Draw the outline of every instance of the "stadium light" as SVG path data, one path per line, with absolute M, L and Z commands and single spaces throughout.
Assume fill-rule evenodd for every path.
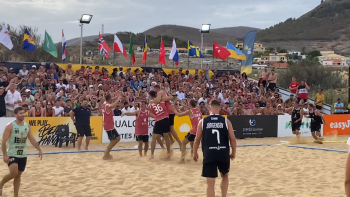
M 83 37 L 83 24 L 89 24 L 93 16 L 94 15 L 88 14 L 83 14 L 79 22 L 80 22 L 79 26 L 81 26 L 81 33 L 80 48 L 80 64 L 82 64 L 82 59 L 83 55 L 82 53 Z
M 201 33 L 209 33 L 211 25 L 212 24 L 202 24 L 201 31 Z
M 200 30 L 201 34 L 201 47 L 200 51 L 203 55 L 202 48 L 203 50 L 203 47 L 204 33 L 209 33 L 211 25 L 212 24 L 202 24 L 202 26 Z M 201 70 L 203 67 L 203 60 L 201 60 Z
M 88 14 L 83 14 L 80 20 L 80 24 L 81 23 L 89 24 L 93 16 L 94 15 Z

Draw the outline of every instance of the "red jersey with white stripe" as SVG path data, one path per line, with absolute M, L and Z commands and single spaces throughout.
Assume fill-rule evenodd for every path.
M 173 109 L 172 111 L 171 106 L 174 104 L 170 101 L 165 101 L 166 109 L 167 109 L 169 114 L 174 114 Z M 162 95 L 167 96 L 168 95 L 166 91 L 164 90 L 159 90 L 164 94 Z
M 169 114 L 166 108 L 165 102 L 161 102 L 157 104 L 153 103 L 150 103 L 149 105 L 149 109 L 150 107 L 151 111 L 155 116 L 155 121 L 158 121 L 169 117 Z
M 114 116 L 112 109 L 108 114 L 106 110 L 106 105 L 109 103 L 105 102 L 104 102 L 102 106 L 103 120 L 103 127 L 105 131 L 113 130 L 114 128 L 114 123 L 113 114 Z
M 197 131 L 197 127 L 199 122 L 202 118 L 202 115 L 201 111 L 197 108 L 192 108 L 194 109 L 190 109 L 192 113 L 192 116 L 190 118 L 192 126 L 192 131 L 191 129 L 190 133 L 196 135 Z
M 148 131 L 149 115 L 149 111 L 147 110 L 143 110 L 145 111 L 140 110 L 139 113 L 136 118 L 135 123 L 135 134 L 138 135 L 148 135 Z

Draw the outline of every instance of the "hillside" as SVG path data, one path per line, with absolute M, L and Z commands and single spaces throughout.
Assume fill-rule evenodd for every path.
M 262 30 L 258 28 L 256 28 L 243 26 L 240 26 L 236 27 L 229 27 L 213 29 L 211 31 L 222 34 L 228 35 L 239 39 L 243 39 L 248 32 L 255 30 Z
M 274 45 L 277 43 L 285 43 L 285 45 L 279 47 L 289 47 L 292 45 L 299 49 L 303 46 L 299 45 L 305 41 L 312 42 L 314 46 L 326 46 L 321 50 L 334 50 L 338 53 L 345 55 L 350 55 L 350 45 L 348 33 L 350 30 L 349 22 L 350 24 L 350 2 L 347 0 L 326 0 L 315 8 L 299 18 L 290 18 L 285 21 L 258 32 L 257 40 L 266 44 L 272 43 Z
M 177 38 L 183 40 L 190 40 L 195 46 L 199 47 L 201 42 L 201 38 L 200 34 L 199 29 L 190 27 L 175 25 L 161 25 L 152 28 L 143 32 L 143 34 L 153 36 L 162 35 L 166 35 Z M 237 41 L 234 37 L 227 35 L 222 34 L 212 31 L 209 33 L 204 35 L 204 46 L 212 46 L 213 41 L 215 41 L 220 44 L 225 46 L 228 41 L 234 43 L 238 42 Z

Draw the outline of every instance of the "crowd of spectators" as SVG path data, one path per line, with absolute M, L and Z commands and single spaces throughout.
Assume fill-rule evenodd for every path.
M 0 116 L 14 117 L 13 111 L 15 107 L 20 106 L 26 108 L 28 117 L 46 117 L 69 116 L 69 112 L 82 104 L 83 100 L 87 98 L 93 116 L 102 116 L 101 108 L 105 94 L 110 94 L 114 99 L 118 99 L 122 104 L 113 110 L 115 116 L 119 116 L 123 113 L 135 110 L 139 107 L 139 102 L 143 100 L 149 100 L 148 92 L 157 84 L 174 96 L 174 105 L 180 112 L 187 109 L 189 98 L 198 101 L 198 106 L 203 115 L 209 115 L 209 104 L 212 99 L 220 100 L 222 106 L 221 115 L 283 115 L 296 99 L 302 102 L 306 102 L 307 92 L 310 88 L 304 80 L 299 84 L 294 77 L 290 87 L 292 94 L 284 101 L 276 88 L 277 75 L 273 69 L 269 72 L 266 68 L 262 73 L 259 81 L 250 80 L 245 73 L 241 74 L 227 72 L 219 74 L 215 69 L 213 75 L 209 78 L 209 64 L 202 70 L 197 70 L 191 75 L 188 70 L 176 69 L 172 70 L 171 74 L 166 75 L 162 69 L 152 69 L 149 73 L 144 70 L 136 69 L 133 73 L 129 67 L 125 73 L 123 67 L 113 68 L 113 73 L 109 73 L 105 68 L 97 66 L 83 66 L 74 72 L 70 63 L 65 70 L 52 64 L 47 69 L 45 63 L 38 67 L 32 64 L 30 71 L 25 64 L 17 74 L 13 68 L 6 68 L 4 63 L 0 63 Z M 317 100 L 321 105 L 324 100 Z

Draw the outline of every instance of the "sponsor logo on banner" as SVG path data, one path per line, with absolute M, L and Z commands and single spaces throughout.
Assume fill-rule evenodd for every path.
M 123 142 L 136 142 L 135 127 L 136 116 L 122 116 L 124 117 L 118 116 L 114 116 L 114 124 L 116 129 L 119 134 L 121 139 L 120 141 Z M 154 125 L 155 122 L 153 118 L 149 118 L 148 129 L 149 133 L 149 137 L 152 138 L 152 134 Z M 109 141 L 108 136 L 105 130 L 103 130 L 102 139 L 102 143 L 108 143 Z
M 346 114 L 340 115 L 342 114 L 337 114 L 333 115 L 324 115 L 324 118 L 327 124 L 328 125 L 324 125 L 324 134 L 325 136 L 340 135 L 350 135 L 350 115 Z
M 247 127 L 243 128 L 243 134 L 244 136 L 255 135 L 262 135 L 264 130 L 264 128 L 260 127 L 254 127 L 258 124 L 257 123 L 255 119 L 249 119 L 249 123 L 250 127 Z
M 33 134 L 39 145 L 54 145 L 57 140 L 57 127 L 61 125 L 67 125 L 70 133 L 77 133 L 75 126 L 70 117 L 26 117 L 25 120 L 31 127 L 31 131 Z M 101 143 L 102 131 L 101 124 L 102 126 L 102 117 L 90 117 L 90 124 L 92 135 L 91 139 L 91 143 Z

